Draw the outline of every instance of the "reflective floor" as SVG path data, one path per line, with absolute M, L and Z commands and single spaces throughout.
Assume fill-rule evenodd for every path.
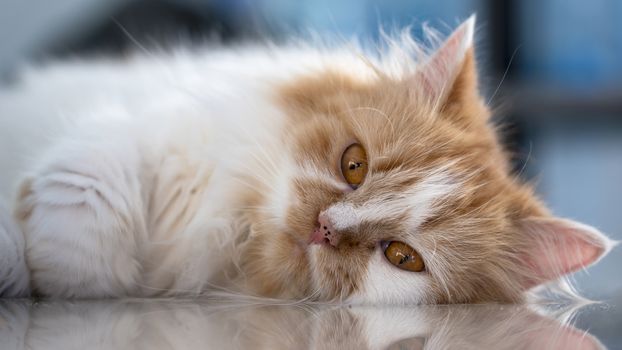
M 224 301 L 118 300 L 113 301 L 33 302 L 29 300 L 0 300 L 0 349 L 556 349 L 622 349 L 622 310 L 616 305 L 622 298 L 606 304 L 594 304 L 582 307 L 493 305 L 426 306 L 408 307 L 345 307 L 306 305 L 234 305 Z

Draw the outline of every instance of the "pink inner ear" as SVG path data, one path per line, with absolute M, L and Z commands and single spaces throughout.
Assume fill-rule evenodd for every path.
M 523 228 L 527 239 L 531 240 L 531 250 L 523 255 L 525 267 L 529 270 L 528 277 L 524 287 L 527 289 L 562 276 L 588 266 L 595 262 L 607 252 L 611 245 L 609 239 L 592 227 L 569 220 L 554 218 L 528 218 L 523 221 Z

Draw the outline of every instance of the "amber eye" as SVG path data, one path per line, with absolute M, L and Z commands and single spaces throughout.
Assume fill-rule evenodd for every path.
M 420 272 L 424 270 L 425 266 L 422 257 L 411 247 L 403 242 L 394 241 L 383 244 L 384 252 L 386 259 L 397 267 L 409 271 L 416 272 Z
M 341 170 L 345 179 L 349 185 L 356 189 L 363 181 L 367 173 L 368 169 L 367 158 L 365 150 L 360 144 L 351 144 L 344 152 L 341 159 Z

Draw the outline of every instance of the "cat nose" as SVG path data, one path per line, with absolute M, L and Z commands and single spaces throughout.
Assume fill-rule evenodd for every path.
M 333 246 L 337 246 L 339 242 L 339 233 L 334 229 L 329 217 L 325 212 L 319 213 L 318 220 L 319 226 L 315 229 L 311 237 L 310 242 L 316 244 L 325 243 L 329 244 Z

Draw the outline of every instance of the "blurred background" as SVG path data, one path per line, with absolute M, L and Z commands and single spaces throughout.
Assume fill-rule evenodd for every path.
M 445 33 L 473 13 L 478 14 L 477 51 L 483 93 L 494 108 L 508 146 L 514 151 L 516 172 L 526 179 L 535 182 L 540 193 L 556 214 L 582 221 L 597 227 L 615 239 L 622 240 L 622 40 L 622 0 L 516 0 L 510 1 L 488 0 L 142 0 L 1 0 L 0 5 L 0 78 L 8 85 L 17 66 L 30 62 L 76 55 L 117 55 L 152 47 L 166 47 L 183 41 L 199 44 L 208 40 L 218 40 L 227 43 L 267 37 L 278 40 L 293 34 L 307 34 L 309 29 L 333 36 L 346 37 L 357 36 L 377 41 L 379 28 L 412 25 L 414 35 L 421 36 L 420 25 L 425 22 Z M 588 296 L 599 298 L 622 294 L 622 280 L 619 269 L 622 265 L 622 248 L 613 251 L 602 264 L 576 275 L 580 287 Z

